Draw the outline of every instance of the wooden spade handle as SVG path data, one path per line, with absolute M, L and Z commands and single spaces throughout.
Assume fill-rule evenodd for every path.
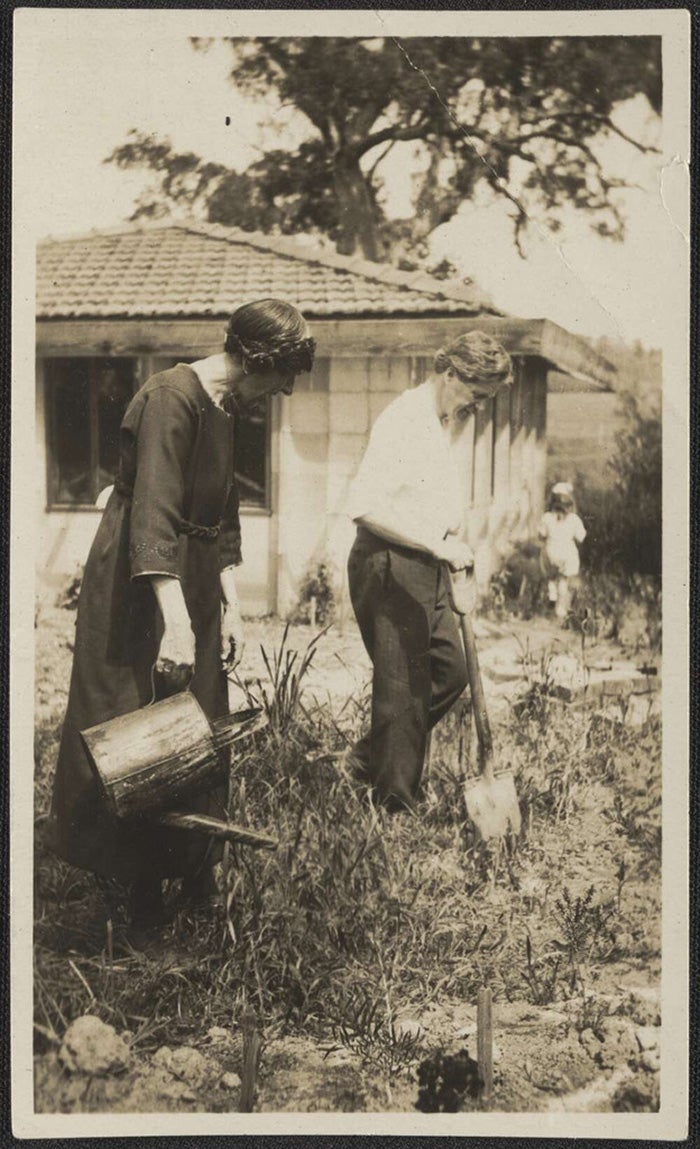
M 458 618 L 464 647 L 467 669 L 468 683 L 470 688 L 479 748 L 481 774 L 488 783 L 493 782 L 493 743 L 479 663 L 477 650 L 470 615 L 459 610 L 454 589 L 452 572 L 446 564 L 445 570 L 452 608 Z M 474 578 L 473 572 L 466 577 Z

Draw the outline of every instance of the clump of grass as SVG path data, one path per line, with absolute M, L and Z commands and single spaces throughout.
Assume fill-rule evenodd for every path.
M 474 1000 L 478 986 L 487 981 L 496 995 L 547 1003 L 570 992 L 572 960 L 605 960 L 603 948 L 586 949 L 594 923 L 572 895 L 573 942 L 560 922 L 560 937 L 553 936 L 551 915 L 540 930 L 531 915 L 533 937 L 522 960 L 522 936 L 511 894 L 524 867 L 547 871 L 547 852 L 538 852 L 542 831 L 571 816 L 592 780 L 618 788 L 627 802 L 650 783 L 658 764 L 658 728 L 632 733 L 546 698 L 534 713 L 518 717 L 498 733 L 499 755 L 516 773 L 522 801 L 528 812 L 532 837 L 498 867 L 472 844 L 464 802 L 464 776 L 469 747 L 462 717 L 451 718 L 437 743 L 420 816 L 386 814 L 339 766 L 339 752 L 354 740 L 368 714 L 365 695 L 346 701 L 336 713 L 310 699 L 305 686 L 319 636 L 301 653 L 289 650 L 287 630 L 277 650 L 264 656 L 268 676 L 256 686 L 270 723 L 245 746 L 239 744 L 231 771 L 229 812 L 233 820 L 273 833 L 281 844 L 273 854 L 234 846 L 222 882 L 223 905 L 219 912 L 181 913 L 159 952 L 139 955 L 118 950 L 109 958 L 96 889 L 88 877 L 62 865 L 37 843 L 36 953 L 37 971 L 36 1024 L 43 1041 L 55 1041 L 74 1017 L 88 1010 L 132 1034 L 143 1050 L 166 1041 L 191 1040 L 211 1025 L 231 1026 L 252 1003 L 267 1034 L 290 1027 L 345 1043 L 379 1073 L 402 1072 L 414 1063 L 418 1047 L 400 1038 L 395 1023 L 401 1005 L 423 1009 L 435 1000 Z M 39 755 L 45 772 L 59 725 L 41 734 Z M 644 839 L 626 840 L 638 870 Z M 575 930 L 589 926 L 583 942 Z
M 290 622 L 285 625 L 279 648 L 270 654 L 261 646 L 262 656 L 270 682 L 257 681 L 259 699 L 239 680 L 239 684 L 246 692 L 251 703 L 261 704 L 267 718 L 270 732 L 278 743 L 285 738 L 286 733 L 299 715 L 301 708 L 301 697 L 304 681 L 311 667 L 318 642 L 327 631 L 328 627 L 321 631 L 310 641 L 302 654 L 290 648 L 288 642 Z

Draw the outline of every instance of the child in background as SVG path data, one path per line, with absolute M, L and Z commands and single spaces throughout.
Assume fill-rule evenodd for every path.
M 543 541 L 540 560 L 542 572 L 547 579 L 548 599 L 558 619 L 565 620 L 569 613 L 571 598 L 571 579 L 576 578 L 580 569 L 579 547 L 587 535 L 584 526 L 576 511 L 572 484 L 564 482 L 553 485 L 548 508 L 542 519 L 539 529 L 539 536 Z

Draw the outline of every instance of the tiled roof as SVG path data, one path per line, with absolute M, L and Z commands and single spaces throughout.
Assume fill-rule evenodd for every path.
M 275 295 L 295 304 L 309 318 L 443 314 L 463 315 L 500 314 L 472 283 L 436 280 L 424 272 L 402 272 L 392 267 L 305 246 L 286 238 L 267 236 L 214 225 L 170 223 L 96 231 L 79 236 L 44 240 L 38 245 L 37 314 L 39 318 L 100 317 L 224 317 L 245 300 Z

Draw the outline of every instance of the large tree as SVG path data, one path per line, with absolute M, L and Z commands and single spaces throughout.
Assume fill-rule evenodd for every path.
M 207 219 L 244 228 L 288 233 L 313 232 L 328 235 L 343 254 L 361 250 L 366 258 L 377 260 L 419 252 L 431 230 L 450 219 L 481 182 L 510 205 L 517 243 L 531 219 L 557 230 L 563 209 L 572 204 L 586 212 L 598 233 L 619 239 L 625 229 L 615 190 L 622 182 L 607 174 L 597 152 L 598 141 L 612 134 L 623 137 L 632 146 L 646 151 L 644 144 L 627 136 L 613 119 L 616 105 L 642 93 L 655 114 L 661 113 L 660 41 L 657 37 L 485 38 L 290 38 L 228 38 L 233 60 L 230 81 L 247 96 L 271 98 L 298 111 L 309 131 L 298 147 L 269 149 L 243 172 L 174 149 L 170 142 L 135 130 L 107 159 L 124 168 L 143 166 L 154 171 L 156 179 L 138 203 L 133 217 L 164 215 L 173 205 L 206 211 Z M 389 221 L 383 208 L 382 177 L 389 151 L 406 142 L 420 148 L 423 162 L 413 174 L 415 210 L 409 219 Z

